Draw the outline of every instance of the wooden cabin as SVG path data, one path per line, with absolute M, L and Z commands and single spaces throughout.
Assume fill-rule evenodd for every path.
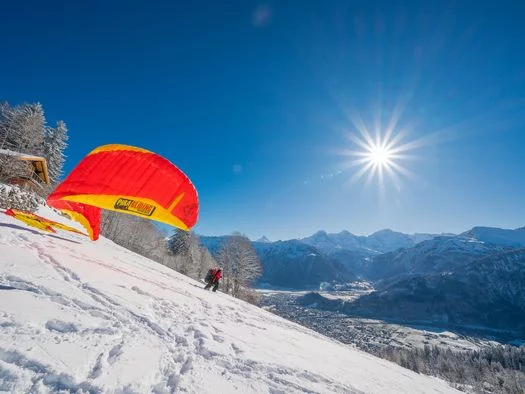
M 50 180 L 48 172 L 47 163 L 46 159 L 43 157 L 21 153 L 9 150 L 0 149 L 0 155 L 12 157 L 15 160 L 26 163 L 27 172 L 25 173 L 18 174 L 7 180 L 9 183 L 20 186 L 21 188 L 35 190 L 35 191 L 40 190 L 46 185 L 50 185 Z

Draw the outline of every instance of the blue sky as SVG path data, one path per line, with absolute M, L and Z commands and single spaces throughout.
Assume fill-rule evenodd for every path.
M 521 48 L 525 37 L 524 2 L 515 1 L 490 2 L 448 1 L 369 1 L 190 2 L 92 1 L 9 2 L 2 6 L 1 22 L 2 48 L 0 98 L 13 103 L 41 101 L 49 123 L 62 118 L 70 127 L 67 172 L 94 147 L 108 143 L 123 143 L 144 147 L 165 156 L 187 173 L 198 189 L 201 207 L 197 233 L 211 235 L 240 231 L 255 239 L 263 234 L 274 240 L 307 236 L 321 228 L 333 233 L 345 229 L 361 235 L 385 228 L 406 232 L 460 232 L 477 225 L 513 228 L 525 225 L 525 53 Z M 359 118 L 372 135 L 385 134 L 393 114 L 399 116 L 392 133 L 403 135 L 397 146 L 412 142 L 408 157 L 391 159 L 411 172 L 396 179 L 385 177 L 381 188 L 378 176 L 351 181 L 361 166 L 346 166 L 353 159 L 341 153 L 362 150 L 348 135 L 358 135 Z

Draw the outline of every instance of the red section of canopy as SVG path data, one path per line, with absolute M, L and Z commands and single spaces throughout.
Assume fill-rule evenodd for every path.
M 68 213 L 73 216 L 73 219 L 81 223 L 86 229 L 89 235 L 92 240 L 97 240 L 100 234 L 101 214 L 101 209 L 97 207 L 92 206 L 76 202 L 64 200 L 54 200 L 52 204 L 54 208 L 61 210 L 69 211 Z

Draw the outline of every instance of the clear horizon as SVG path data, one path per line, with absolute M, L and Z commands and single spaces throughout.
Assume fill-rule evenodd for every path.
M 3 8 L 4 59 L 0 64 L 3 99 L 14 105 L 23 102 L 42 102 L 49 123 L 64 119 L 70 129 L 66 174 L 93 148 L 110 143 L 134 144 L 165 156 L 189 176 L 199 192 L 200 216 L 195 230 L 196 234 L 223 235 L 238 231 L 256 240 L 265 234 L 270 240 L 304 238 L 321 229 L 334 234 L 346 229 L 356 235 L 367 235 L 386 228 L 405 233 L 460 233 L 477 226 L 513 229 L 525 226 L 525 184 L 523 152 L 525 145 L 525 55 L 522 50 L 524 2 L 479 5 L 473 2 L 375 1 L 366 2 L 316 2 L 243 2 L 183 4 L 176 2 L 42 2 L 6 3 Z

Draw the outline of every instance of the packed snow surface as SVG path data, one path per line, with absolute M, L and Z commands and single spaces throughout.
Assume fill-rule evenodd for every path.
M 83 236 L 63 231 L 56 234 L 42 233 L 0 212 L 0 392 L 29 393 L 67 392 L 112 393 L 361 393 L 446 393 L 455 391 L 443 381 L 415 373 L 347 346 L 222 293 L 205 292 L 200 283 L 118 246 L 103 237 L 95 243 Z M 53 211 L 39 212 L 54 220 Z

